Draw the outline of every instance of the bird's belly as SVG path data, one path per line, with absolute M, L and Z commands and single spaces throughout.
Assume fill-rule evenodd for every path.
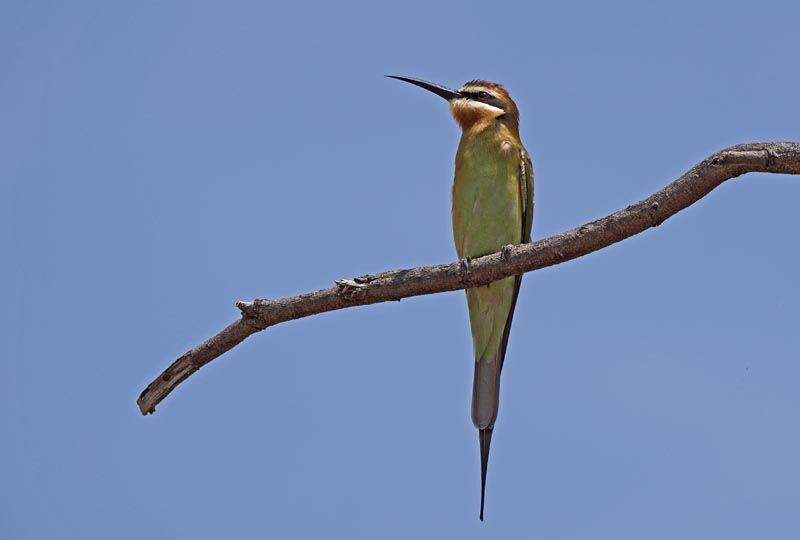
M 503 165 L 497 166 L 488 164 L 468 173 L 457 176 L 453 189 L 453 229 L 456 249 L 460 258 L 481 256 L 500 251 L 504 245 L 522 243 L 522 215 L 518 179 L 510 174 Z

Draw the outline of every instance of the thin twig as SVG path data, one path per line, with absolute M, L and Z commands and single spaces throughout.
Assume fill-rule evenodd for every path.
M 252 334 L 279 323 L 330 311 L 417 296 L 480 286 L 508 276 L 520 274 L 565 262 L 601 249 L 660 224 L 673 215 L 696 202 L 725 181 L 749 172 L 800 174 L 800 142 L 767 142 L 737 145 L 711 155 L 672 183 L 648 198 L 615 213 L 577 228 L 537 242 L 516 246 L 505 256 L 497 253 L 474 259 L 467 265 L 456 262 L 447 264 L 392 271 L 336 281 L 333 287 L 292 297 L 274 300 L 261 299 L 236 303 L 242 317 L 214 336 L 181 356 L 142 392 L 137 402 L 142 414 L 154 413 L 156 406 L 183 381 L 203 366 L 237 345 Z

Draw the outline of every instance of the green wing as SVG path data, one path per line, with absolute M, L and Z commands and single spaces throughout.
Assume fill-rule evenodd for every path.
M 534 209 L 534 193 L 533 170 L 532 163 L 530 157 L 524 149 L 521 150 L 520 173 L 520 185 L 522 206 L 523 224 L 522 238 L 524 243 L 531 243 L 531 234 Z
M 534 191 L 532 162 L 526 151 L 523 148 L 520 153 L 519 179 L 520 199 L 522 210 L 522 239 L 523 243 L 527 243 L 531 242 L 531 235 L 534 205 Z M 502 370 L 514 312 L 521 285 L 522 275 L 515 276 L 515 283 L 513 297 L 511 306 L 505 326 L 501 344 L 499 359 L 500 361 L 499 369 Z

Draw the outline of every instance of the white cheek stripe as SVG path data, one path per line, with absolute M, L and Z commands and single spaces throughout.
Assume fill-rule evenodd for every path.
M 496 115 L 503 114 L 506 112 L 503 109 L 478 101 L 466 99 L 461 99 L 459 104 L 461 107 L 468 108 L 490 112 Z

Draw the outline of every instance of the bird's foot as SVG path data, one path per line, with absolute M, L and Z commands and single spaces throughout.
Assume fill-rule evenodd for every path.
M 471 265 L 471 257 L 466 257 L 460 260 L 460 266 L 462 270 L 462 271 L 467 272 L 469 269 Z
M 508 244 L 504 246 L 503 246 L 501 250 L 501 257 L 503 260 L 507 260 L 509 258 L 514 247 L 512 244 Z

